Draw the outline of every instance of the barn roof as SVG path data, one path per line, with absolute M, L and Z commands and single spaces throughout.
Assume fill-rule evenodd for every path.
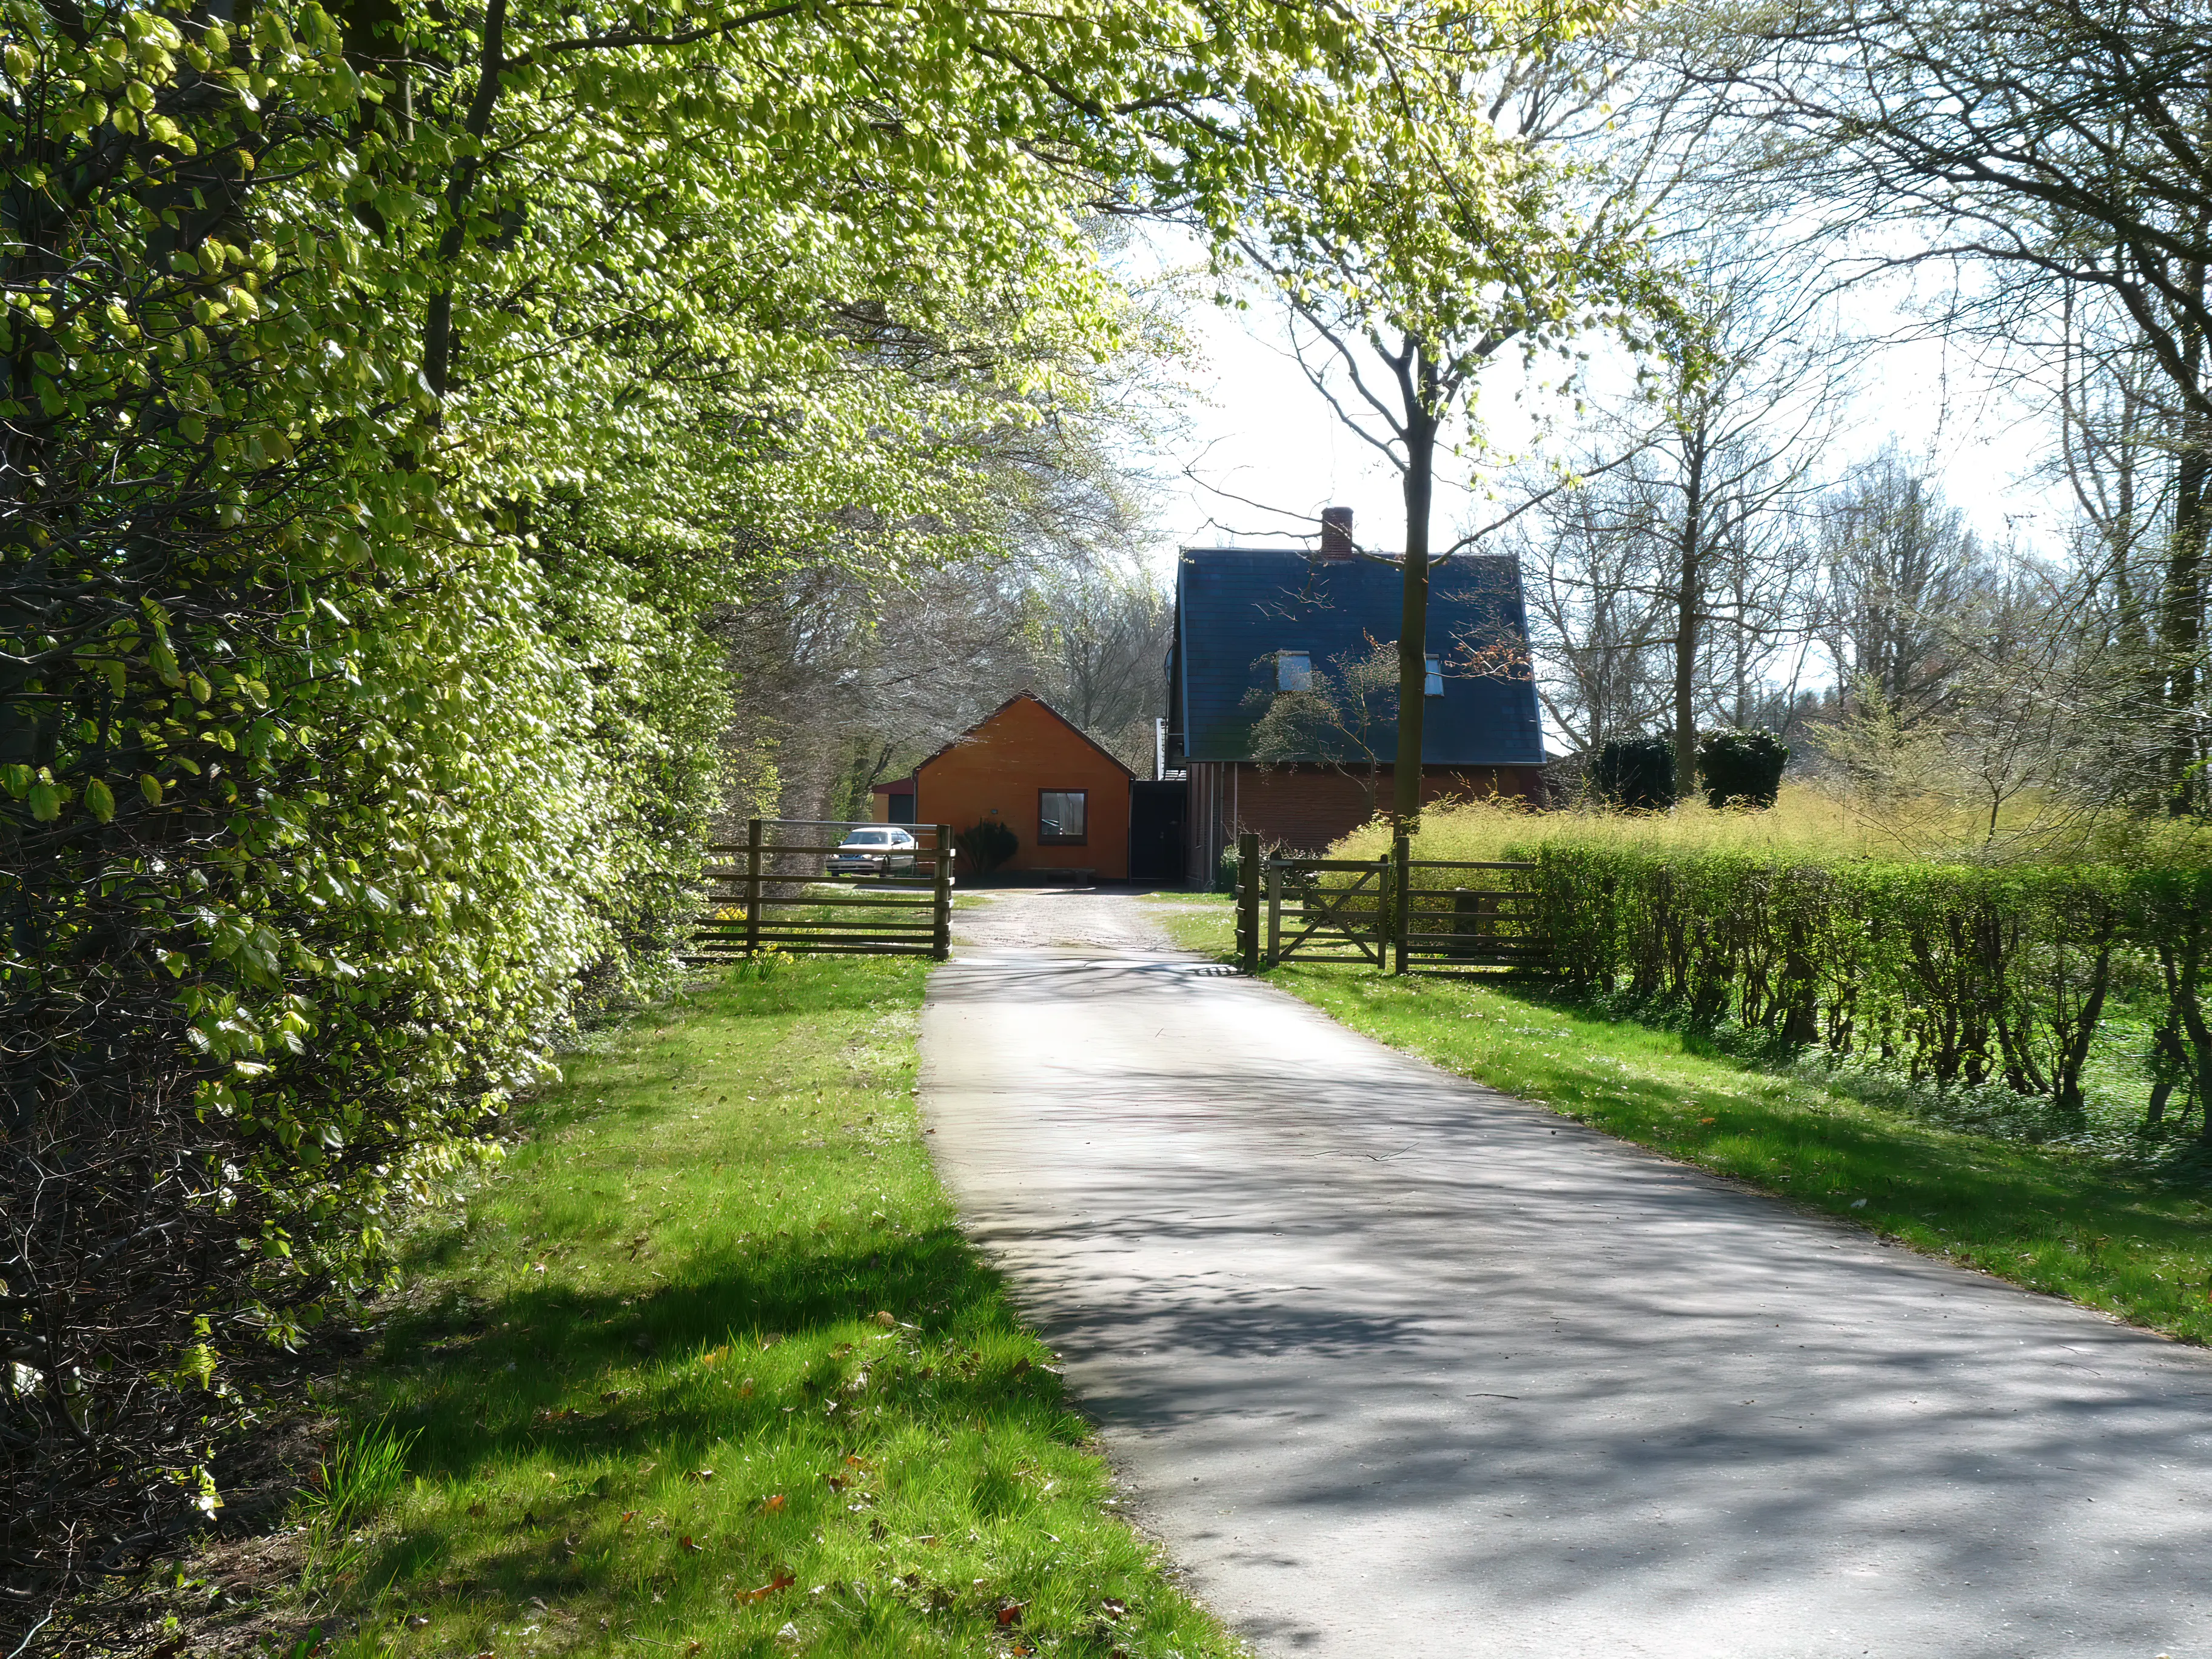
M 1272 687 L 1276 653 L 1306 651 L 1317 671 L 1366 653 L 1371 641 L 1394 642 L 1399 635 L 1403 575 L 1399 563 L 1369 557 L 1317 558 L 1301 550 L 1185 549 L 1179 561 L 1170 693 L 1185 757 L 1200 761 L 1249 759 L 1249 731 Z M 1435 562 L 1431 571 L 1426 648 L 1443 658 L 1444 694 L 1425 703 L 1422 755 L 1425 764 L 1465 766 L 1536 765 L 1545 761 L 1536 696 L 1528 670 L 1528 629 L 1517 565 L 1507 557 L 1459 556 Z M 1395 744 L 1395 726 L 1379 731 L 1376 747 L 1387 756 Z

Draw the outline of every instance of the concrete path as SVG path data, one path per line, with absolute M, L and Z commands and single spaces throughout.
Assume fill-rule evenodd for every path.
M 2212 1659 L 2212 1357 L 1875 1242 L 1391 1054 L 1282 994 L 1166 953 L 1133 900 L 1019 893 L 961 918 L 967 942 L 934 980 L 923 1026 L 925 1110 L 941 1168 L 972 1227 L 1063 1357 L 1142 1513 L 1207 1603 L 1271 1655 L 1820 1659 Z

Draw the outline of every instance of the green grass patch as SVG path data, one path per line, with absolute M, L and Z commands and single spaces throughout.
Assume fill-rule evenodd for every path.
M 1443 1067 L 1630 1140 L 1863 1226 L 1917 1249 L 2199 1344 L 2212 1342 L 2212 1209 L 2199 1184 L 2161 1181 L 2094 1156 L 1947 1127 L 1820 1081 L 1717 1052 L 1709 1039 L 1637 1020 L 1602 1017 L 1534 987 L 1389 975 L 1290 963 L 1267 977 L 1352 1028 Z M 1162 916 L 1180 945 L 1226 956 L 1233 940 L 1233 908 L 1225 898 Z
M 382 1325 L 379 1352 L 355 1377 L 346 1412 L 366 1448 L 345 1487 L 382 1501 L 319 1612 L 351 1627 L 343 1651 L 427 1656 L 909 1655 L 1222 1656 L 1240 1650 L 1168 1579 L 1152 1550 L 1113 1513 L 1109 1478 L 1039 1343 L 963 1237 L 928 1162 L 915 1112 L 915 1034 L 926 964 L 814 958 L 730 975 L 613 1036 L 522 1114 L 526 1137 L 482 1192 L 408 1241 L 409 1290 Z M 388 1480 L 382 1447 L 404 1446 L 406 1479 Z

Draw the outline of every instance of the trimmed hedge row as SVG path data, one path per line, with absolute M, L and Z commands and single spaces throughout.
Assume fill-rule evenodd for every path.
M 2023 1096 L 2047 1097 L 2064 1115 L 2082 1116 L 2081 1072 L 2109 1000 L 2118 994 L 2148 997 L 2160 1010 L 2153 1040 L 2150 1121 L 2162 1120 L 2177 1090 L 2201 1104 L 2212 1098 L 2212 1030 L 2206 972 L 2212 949 L 2212 869 L 1994 868 L 1955 865 L 1780 864 L 1729 854 L 1698 855 L 1552 843 L 1522 852 L 1559 973 L 1571 983 L 1675 1005 L 1701 1024 L 1729 1020 L 1838 1057 L 1874 1054 L 1937 1085 L 2001 1083 Z

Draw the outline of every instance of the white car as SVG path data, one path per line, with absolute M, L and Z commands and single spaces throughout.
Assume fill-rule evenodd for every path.
M 894 825 L 857 829 L 848 834 L 827 860 L 828 872 L 834 876 L 857 876 L 913 872 L 918 843 L 910 833 Z

